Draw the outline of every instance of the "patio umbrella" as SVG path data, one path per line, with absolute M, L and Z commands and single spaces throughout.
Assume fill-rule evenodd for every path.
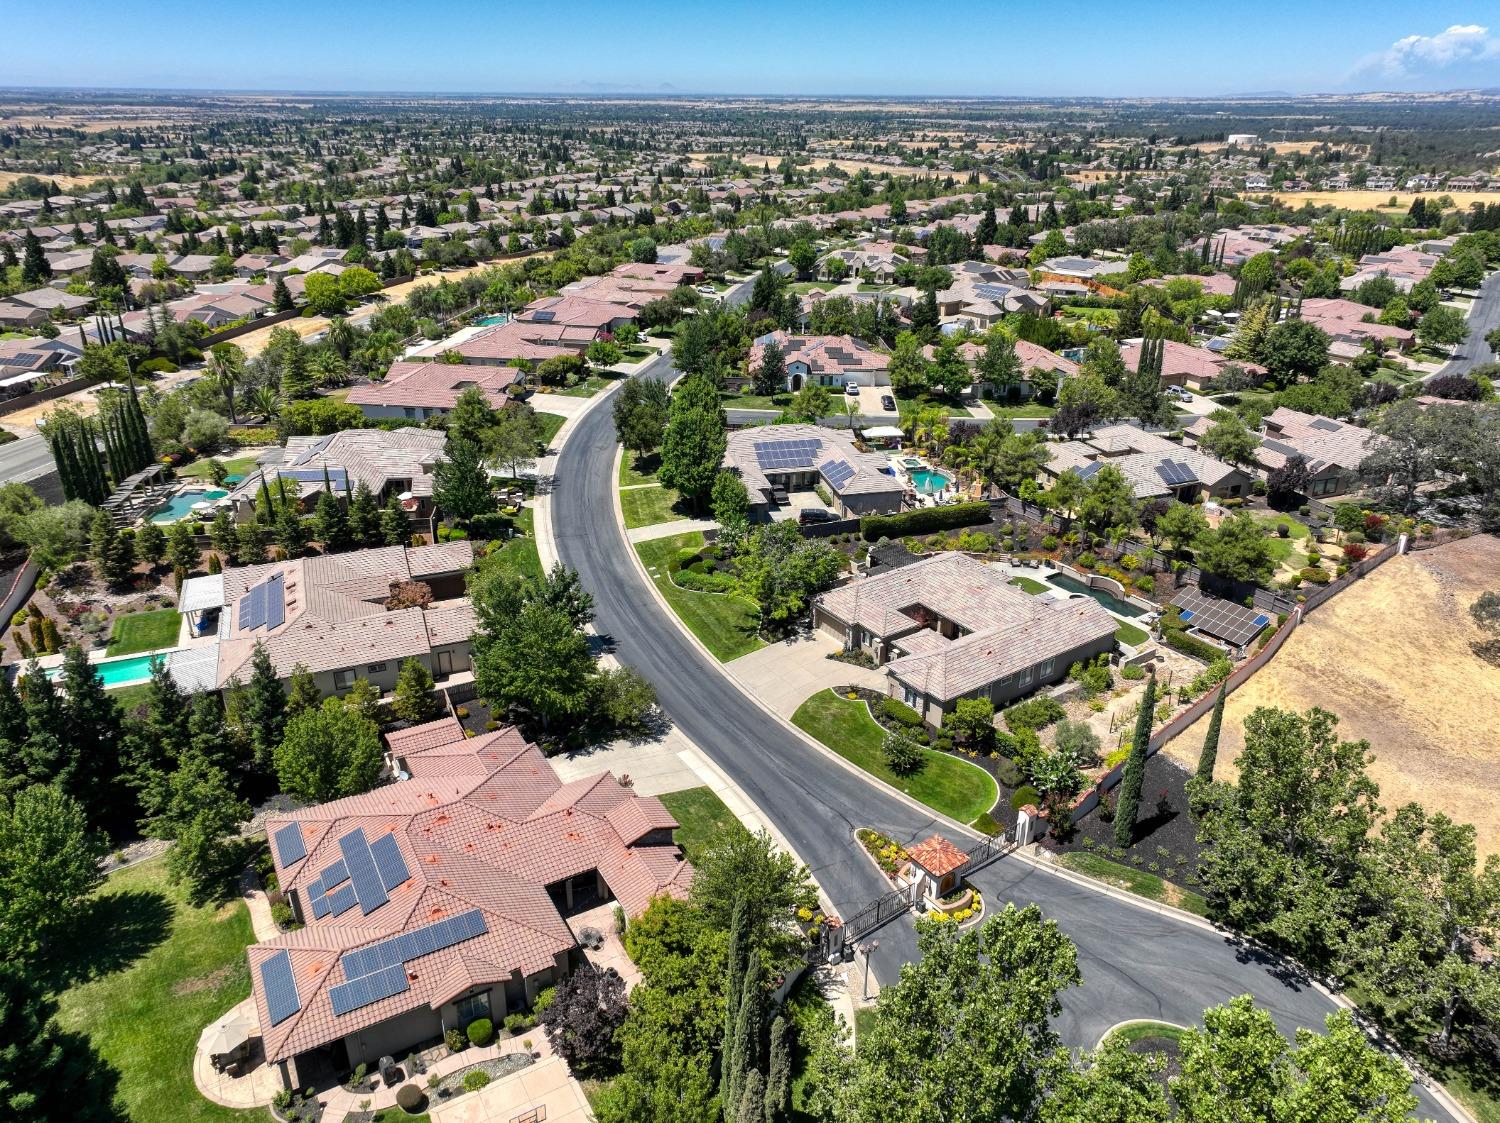
M 199 1047 L 213 1057 L 231 1053 L 248 1041 L 258 1028 L 254 1015 L 246 1011 L 232 1010 L 207 1027 L 200 1036 Z
M 191 504 L 191 510 L 197 512 L 205 512 L 213 509 L 213 503 L 210 501 L 199 501 Z

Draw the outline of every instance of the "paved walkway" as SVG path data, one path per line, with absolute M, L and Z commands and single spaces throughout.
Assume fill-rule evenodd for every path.
M 627 539 L 632 545 L 642 542 L 696 531 L 700 532 L 715 528 L 717 524 L 713 519 L 679 519 L 626 530 Z
M 536 1064 L 495 1082 L 478 1092 L 464 1095 L 454 1100 L 434 1102 L 428 1109 L 433 1123 L 576 1123 L 592 1120 L 586 1097 L 562 1060 L 554 1057 Z
M 825 689 L 852 683 L 882 692 L 886 689 L 886 676 L 883 671 L 861 667 L 826 657 L 840 649 L 840 644 L 830 636 L 816 632 L 809 636 L 801 636 L 769 645 L 729 662 L 726 667 L 742 687 L 762 700 L 781 716 L 789 718 L 806 699 Z

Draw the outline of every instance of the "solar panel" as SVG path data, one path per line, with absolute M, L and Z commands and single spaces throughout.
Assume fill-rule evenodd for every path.
M 370 844 L 369 848 L 382 884 L 388 892 L 409 879 L 410 875 L 394 835 L 389 833 Z
M 347 867 L 341 858 L 322 871 L 321 880 L 322 891 L 326 893 L 338 885 L 348 880 Z
M 286 618 L 285 589 L 284 575 L 278 572 L 266 584 L 265 601 L 266 625 L 267 631 L 272 630 L 284 623 Z
M 1077 470 L 1077 474 L 1081 480 L 1089 480 L 1100 471 L 1105 466 L 1099 462 L 1091 462 Z
M 271 1023 L 274 1027 L 300 1011 L 300 1000 L 296 988 L 288 952 L 282 950 L 269 957 L 260 967 L 261 981 Z
M 306 858 L 306 851 L 299 823 L 291 823 L 278 828 L 274 836 L 277 853 L 283 869 Z
M 836 460 L 824 465 L 821 471 L 830 486 L 836 489 L 842 488 L 856 473 L 855 469 L 844 460 Z
M 330 1003 L 335 1014 L 342 1015 L 365 1006 L 408 990 L 409 984 L 404 966 L 396 965 L 329 988 Z
M 1178 607 L 1182 620 L 1190 620 L 1195 630 L 1235 646 L 1243 646 L 1249 643 L 1270 620 L 1268 616 L 1231 601 L 1206 595 L 1196 588 L 1189 588 L 1182 591 L 1172 603 Z
M 487 929 L 482 910 L 474 909 L 461 914 L 428 924 L 364 948 L 345 953 L 341 958 L 346 979 L 352 979 L 445 949 L 485 933 Z
M 387 902 L 388 898 L 381 882 L 362 829 L 357 829 L 339 838 L 339 845 L 363 914 L 367 915 Z
M 1179 486 L 1195 482 L 1197 476 L 1188 465 L 1179 461 L 1167 459 L 1158 463 L 1156 470 L 1157 474 L 1170 486 Z
M 346 912 L 356 904 L 358 900 L 353 886 L 346 883 L 329 894 L 326 899 L 334 916 L 339 916 Z
M 242 630 L 257 628 L 264 625 L 264 594 L 262 585 L 255 585 L 239 601 L 239 625 Z
M 1324 431 L 1338 431 L 1341 427 L 1338 422 L 1328 419 L 1319 417 L 1309 423 L 1310 427 Z
M 314 918 L 320 919 L 329 915 L 331 908 L 328 898 L 321 890 L 319 883 L 315 882 L 313 885 L 304 890 L 307 896 L 310 910 Z

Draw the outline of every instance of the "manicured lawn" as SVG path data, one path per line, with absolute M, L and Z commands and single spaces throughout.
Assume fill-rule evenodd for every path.
M 881 749 L 887 734 L 872 718 L 864 702 L 847 699 L 825 689 L 806 700 L 792 717 L 793 723 L 847 760 L 932 808 L 965 824 L 991 809 L 999 794 L 995 782 L 985 771 L 954 756 L 929 749 L 922 751 L 926 764 L 920 772 L 904 777 L 892 772 Z
M 759 612 L 756 606 L 746 598 L 732 594 L 706 593 L 683 589 L 671 581 L 668 571 L 668 561 L 683 548 L 700 549 L 705 541 L 701 533 L 691 532 L 638 543 L 636 550 L 656 584 L 676 614 L 718 660 L 729 661 L 765 645 L 758 635 Z
M 1116 886 L 1142 897 L 1181 908 L 1200 916 L 1208 916 L 1208 906 L 1204 897 L 1149 872 L 1113 862 L 1096 854 L 1075 851 L 1060 855 L 1061 864 L 1072 870 Z
M 1028 403 L 1005 405 L 990 401 L 984 402 L 994 416 L 1002 418 L 1050 418 L 1055 412 L 1055 408 L 1038 404 Z
M 624 486 L 632 486 L 656 482 L 656 475 L 660 468 L 660 457 L 656 453 L 644 458 L 627 450 L 622 457 L 619 474 L 619 485 Z
M 112 656 L 131 654 L 175 647 L 181 626 L 181 615 L 174 609 L 167 608 L 148 612 L 135 613 L 115 618 L 107 655 Z
M 877 1016 L 875 1005 L 856 1007 L 854 1032 L 856 1040 L 873 1029 Z
M 176 469 L 177 476 L 199 479 L 210 479 L 210 458 L 205 458 Z M 257 462 L 254 457 L 243 457 L 221 461 L 228 476 L 243 476 L 255 468 Z
M 550 446 L 558 431 L 567 420 L 563 415 L 539 411 L 535 414 L 541 431 L 540 440 L 544 446 Z
M 659 797 L 679 823 L 674 838 L 690 861 L 696 860 L 707 847 L 733 829 L 744 829 L 736 817 L 711 789 L 705 786 L 664 794 Z
M 1039 595 L 1050 592 L 1051 586 L 1024 576 L 1015 576 L 1009 580 L 1009 584 L 1020 588 L 1027 593 L 1033 595 Z
M 150 690 L 150 682 L 143 682 L 109 689 L 105 692 L 115 700 L 118 706 L 126 713 L 131 713 L 137 707 L 147 702 Z
M 243 950 L 254 938 L 247 910 L 241 902 L 194 908 L 179 888 L 168 883 L 164 858 L 157 858 L 114 874 L 92 901 L 75 948 L 55 951 L 80 980 L 58 996 L 62 1026 L 88 1035 L 105 1060 L 120 1072 L 119 1092 L 134 1123 L 178 1123 L 265 1120 L 264 1110 L 240 1112 L 213 1105 L 196 1091 L 190 1065 L 201 1029 L 250 994 L 250 978 Z
M 934 407 L 940 408 L 945 415 L 967 417 L 972 415 L 966 407 L 939 400 L 923 397 L 896 400 L 899 413 L 902 418 L 914 415 L 925 408 Z
M 592 397 L 621 376 L 617 375 L 611 377 L 595 374 L 581 382 L 563 389 L 559 389 L 554 392 L 567 396 L 585 398 Z
M 501 545 L 497 552 L 500 563 L 528 577 L 541 578 L 543 573 L 538 553 L 534 530 L 534 508 L 526 507 L 519 512 L 514 521 L 517 527 L 525 532 L 525 537 L 513 538 Z
M 682 507 L 680 494 L 675 490 L 657 486 L 628 489 L 620 492 L 621 504 L 626 527 L 631 529 L 684 519 L 689 516 Z
M 792 395 L 786 393 L 769 396 L 724 391 L 719 397 L 725 409 L 741 409 L 779 411 L 792 402 Z
M 1151 1021 L 1142 1021 L 1119 1027 L 1109 1034 L 1109 1040 L 1128 1045 L 1146 1039 L 1165 1039 L 1179 1043 L 1188 1031 L 1180 1027 L 1161 1022 Z
M 1125 644 L 1134 647 L 1144 643 L 1149 639 L 1149 633 L 1134 625 L 1122 622 L 1115 632 L 1116 639 Z

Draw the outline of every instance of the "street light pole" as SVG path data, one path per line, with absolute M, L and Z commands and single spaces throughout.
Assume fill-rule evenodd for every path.
M 868 992 L 868 980 L 870 965 L 870 956 L 879 946 L 879 940 L 872 940 L 858 949 L 864 953 L 864 968 L 862 980 L 862 1001 L 867 1001 L 869 997 Z

